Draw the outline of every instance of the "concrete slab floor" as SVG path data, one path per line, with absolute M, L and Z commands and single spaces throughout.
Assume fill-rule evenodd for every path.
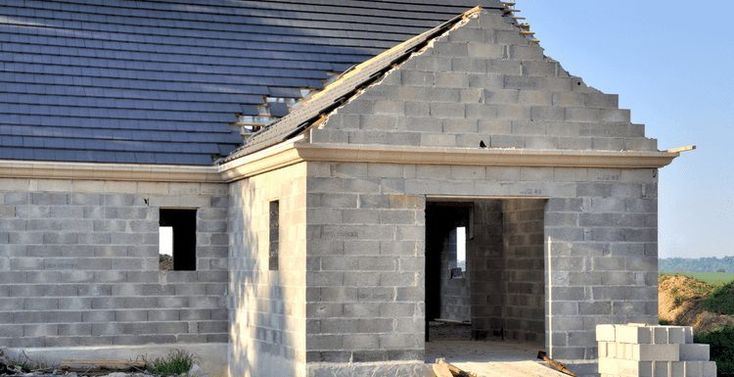
M 426 347 L 425 358 L 426 362 L 434 362 L 436 358 L 444 358 L 450 362 L 457 362 L 522 361 L 535 359 L 539 350 L 544 349 L 540 345 L 529 343 L 524 343 L 504 341 L 464 341 L 440 340 L 426 342 Z

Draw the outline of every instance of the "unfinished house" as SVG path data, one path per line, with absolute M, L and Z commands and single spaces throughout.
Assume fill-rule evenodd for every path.
M 458 343 L 488 361 L 502 345 L 539 349 L 589 375 L 596 373 L 595 325 L 602 323 L 657 322 L 657 172 L 678 154 L 660 150 L 613 96 L 588 86 L 548 56 L 508 5 L 488 0 L 476 1 L 299 1 L 189 1 L 187 5 L 165 1 L 38 1 L 0 6 L 0 318 L 0 345 L 53 357 L 143 354 L 174 347 L 196 351 L 216 374 L 259 377 L 374 376 L 428 376 L 427 360 L 457 352 Z

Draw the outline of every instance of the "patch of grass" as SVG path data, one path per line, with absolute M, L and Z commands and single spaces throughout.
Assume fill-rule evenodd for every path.
M 703 302 L 704 308 L 709 311 L 721 314 L 734 315 L 734 281 L 716 288 Z
M 734 327 L 725 327 L 711 332 L 696 334 L 695 339 L 695 343 L 704 343 L 710 345 L 711 360 L 716 361 L 719 376 L 734 376 Z
M 733 281 L 734 281 L 734 273 L 730 272 L 688 272 L 684 273 L 681 273 L 681 275 L 685 275 L 704 282 L 711 285 L 718 286 L 724 285 Z
M 680 307 L 685 301 L 684 297 L 678 294 L 674 294 L 673 297 L 673 303 L 675 308 Z
M 193 354 L 180 349 L 176 350 L 170 351 L 166 356 L 149 360 L 146 359 L 146 367 L 148 371 L 154 374 L 162 376 L 170 376 L 188 372 L 197 360 L 197 357 Z

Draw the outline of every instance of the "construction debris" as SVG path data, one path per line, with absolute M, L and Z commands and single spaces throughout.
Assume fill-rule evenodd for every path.
M 575 377 L 577 375 L 570 370 L 562 363 L 554 360 L 549 357 L 546 352 L 542 351 L 542 350 L 538 352 L 537 358 L 546 362 L 549 367 L 567 375 Z

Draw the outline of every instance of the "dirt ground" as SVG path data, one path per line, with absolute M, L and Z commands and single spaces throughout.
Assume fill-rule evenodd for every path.
M 666 275 L 659 278 L 659 290 L 658 311 L 660 320 L 673 325 L 680 325 L 693 326 L 695 333 L 707 332 L 720 327 L 734 325 L 734 316 L 723 315 L 706 311 L 703 306 L 703 300 L 714 290 L 713 286 L 689 277 L 680 275 Z

